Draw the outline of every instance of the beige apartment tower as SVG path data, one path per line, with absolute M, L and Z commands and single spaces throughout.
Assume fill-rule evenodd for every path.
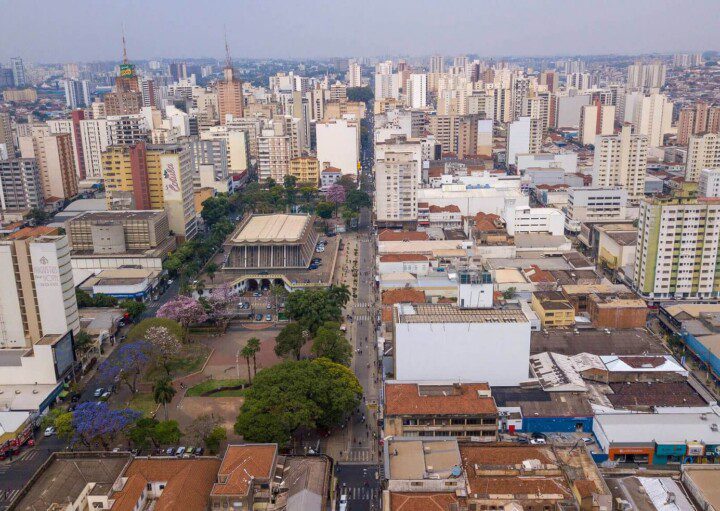
M 227 116 L 230 115 L 234 118 L 238 118 L 243 117 L 243 106 L 242 83 L 239 79 L 234 76 L 234 71 L 229 62 L 223 72 L 223 79 L 219 80 L 217 84 L 218 106 L 220 121 L 223 126 L 227 121 Z
M 702 169 L 711 169 L 720 167 L 720 135 L 712 133 L 703 133 L 705 134 L 691 135 L 689 138 L 685 178 L 688 181 L 698 182 Z
M 619 186 L 627 190 L 628 198 L 632 200 L 639 200 L 644 194 L 648 153 L 648 136 L 631 134 L 631 125 L 624 125 L 619 135 L 597 136 L 594 154 L 593 179 L 593 186 L 600 187 L 610 187 Z

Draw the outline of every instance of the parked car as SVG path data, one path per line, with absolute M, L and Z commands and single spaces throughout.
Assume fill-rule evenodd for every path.
M 178 448 L 176 453 L 177 457 L 182 457 L 183 455 L 186 451 L 186 447 L 182 446 Z
M 100 396 L 100 400 L 102 401 L 106 401 L 110 398 L 111 394 L 111 392 L 107 391 Z
M 252 296 L 255 297 L 261 297 L 262 295 L 262 293 L 258 292 L 254 292 Z
M 263 317 L 263 315 L 259 313 L 257 315 L 256 313 L 255 320 L 258 321 L 262 321 Z
M 175 451 L 175 449 L 171 447 L 165 451 L 165 453 L 167 456 L 171 456 L 174 455 Z
M 44 431 L 44 435 L 45 437 L 49 437 L 55 435 L 56 433 L 56 429 L 52 426 L 48 426 Z
M 104 388 L 100 387 L 94 391 L 94 397 L 101 397 L 104 392 Z
M 530 440 L 530 444 L 533 445 L 544 445 L 547 443 L 545 439 L 543 438 L 533 438 Z
M 185 454 L 188 456 L 194 454 L 195 450 L 196 449 L 192 446 L 188 447 Z
M 272 321 L 272 315 L 270 314 L 266 314 L 265 316 L 265 320 L 269 322 L 270 321 Z
M 195 449 L 195 455 L 198 456 L 202 456 L 203 452 L 204 454 L 204 449 L 203 447 L 199 447 Z
M 266 308 L 267 309 L 269 310 L 273 308 L 273 307 L 271 303 L 267 303 Z

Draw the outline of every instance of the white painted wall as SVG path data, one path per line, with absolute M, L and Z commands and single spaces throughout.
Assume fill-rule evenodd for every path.
M 517 323 L 400 323 L 395 325 L 395 379 L 399 381 L 423 381 L 434 380 L 457 381 L 486 381 L 492 386 L 515 386 L 528 378 L 530 347 L 530 322 Z

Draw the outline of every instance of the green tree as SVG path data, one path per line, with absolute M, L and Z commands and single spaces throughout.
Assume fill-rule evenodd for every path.
M 509 300 L 515 297 L 517 290 L 516 288 L 511 286 L 504 291 L 503 292 L 503 298 L 507 300 Z
M 145 303 L 127 299 L 120 302 L 119 306 L 123 309 L 128 313 L 130 317 L 134 319 L 140 316 L 147 308 Z
M 330 300 L 338 306 L 343 307 L 349 302 L 351 295 L 350 290 L 346 284 L 342 284 L 340 285 L 333 285 L 329 288 L 328 292 Z
M 212 282 L 214 282 L 214 277 L 219 268 L 217 264 L 213 262 L 211 262 L 206 265 L 205 270 L 206 273 Z
M 157 445 L 155 439 L 155 429 L 159 422 L 153 418 L 140 418 L 128 431 L 128 438 L 135 447 L 142 449 L 148 448 L 151 442 L 155 445 Z
M 162 445 L 177 444 L 180 440 L 182 433 L 176 420 L 167 420 L 158 423 L 153 430 L 153 437 L 156 443 Z
M 145 340 L 147 331 L 152 328 L 162 327 L 166 329 L 179 340 L 184 340 L 184 330 L 179 323 L 171 319 L 154 317 L 155 318 L 148 318 L 133 326 L 127 335 L 127 341 L 131 342 L 139 340 Z
M 255 337 L 248 339 L 247 346 L 252 351 L 253 365 L 253 374 L 257 374 L 257 370 L 256 357 L 257 353 L 261 350 L 261 343 L 259 339 Z
M 316 204 L 315 209 L 316 214 L 321 218 L 326 219 L 330 219 L 334 212 L 335 207 L 332 203 L 325 201 L 321 201 Z
M 239 355 L 245 359 L 247 364 L 247 370 L 249 383 L 252 383 L 252 375 L 250 361 L 253 358 L 255 354 L 254 350 L 248 344 L 240 350 Z
M 53 408 L 48 411 L 48 413 L 43 416 L 40 422 L 40 428 L 44 429 L 48 427 L 55 427 L 55 422 L 57 418 L 66 412 L 60 408 Z
M 74 345 L 76 353 L 84 353 L 90 349 L 94 343 L 92 337 L 88 333 L 84 331 L 80 331 L 74 338 Z
M 218 453 L 221 442 L 227 439 L 227 434 L 226 429 L 220 426 L 216 426 L 204 439 L 205 445 L 211 454 L 216 454 Z
M 43 210 L 38 208 L 33 208 L 29 213 L 28 218 L 35 223 L 33 225 L 40 225 L 49 219 L 49 214 Z
M 368 85 L 363 87 L 351 87 L 347 89 L 347 97 L 349 101 L 362 102 L 366 103 L 374 98 L 373 92 Z
M 297 360 L 299 360 L 301 355 L 301 350 L 307 340 L 307 336 L 302 327 L 299 323 L 294 322 L 286 325 L 279 333 L 276 338 L 276 342 L 274 350 L 277 356 L 283 357 L 290 354 Z
M 312 352 L 318 357 L 324 357 L 334 362 L 345 366 L 349 366 L 352 358 L 352 347 L 340 329 L 340 324 L 333 322 L 327 322 L 319 328 L 313 339 Z
M 211 228 L 219 221 L 227 217 L 230 212 L 231 206 L 227 196 L 223 194 L 221 194 L 214 197 L 211 197 L 202 202 L 202 207 L 201 216 L 206 225 Z
M 286 311 L 290 318 L 294 319 L 300 324 L 302 328 L 309 331 L 312 336 L 322 324 L 328 321 L 340 321 L 342 317 L 341 307 L 331 296 L 329 291 L 325 289 L 308 289 L 293 292 L 288 297 L 286 304 Z
M 276 442 L 282 445 L 287 444 L 295 432 L 300 429 L 330 428 L 341 424 L 359 404 L 362 394 L 362 388 L 354 374 L 346 367 L 324 358 L 319 359 L 287 362 L 262 370 L 257 374 L 254 385 L 248 390 L 235 426 L 236 432 L 250 442 Z
M 73 412 L 65 412 L 56 417 L 54 422 L 54 426 L 56 430 L 56 433 L 61 440 L 67 441 L 71 440 L 75 434 L 75 430 L 73 424 Z
M 156 381 L 153 387 L 153 396 L 154 402 L 163 405 L 165 421 L 168 421 L 168 411 L 167 406 L 172 400 L 177 390 L 173 387 L 171 379 L 168 377 L 163 377 Z
M 366 207 L 368 208 L 372 206 L 372 202 L 369 195 L 365 192 L 361 190 L 356 189 L 352 189 L 347 192 L 345 205 L 351 210 L 355 212 L 359 212 L 361 208 Z

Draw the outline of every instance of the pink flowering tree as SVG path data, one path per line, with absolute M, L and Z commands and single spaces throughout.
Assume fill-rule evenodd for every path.
M 156 315 L 159 317 L 171 319 L 181 324 L 186 331 L 191 324 L 203 323 L 208 320 L 208 316 L 203 306 L 196 300 L 190 297 L 183 295 L 179 295 L 175 298 L 167 302 L 159 308 Z
M 338 184 L 334 184 L 326 191 L 326 197 L 328 201 L 334 204 L 336 212 L 339 205 L 345 202 L 346 198 L 346 190 L 342 185 Z
M 220 321 L 229 318 L 233 312 L 233 298 L 230 287 L 225 284 L 214 289 L 206 299 L 204 305 L 210 321 Z

